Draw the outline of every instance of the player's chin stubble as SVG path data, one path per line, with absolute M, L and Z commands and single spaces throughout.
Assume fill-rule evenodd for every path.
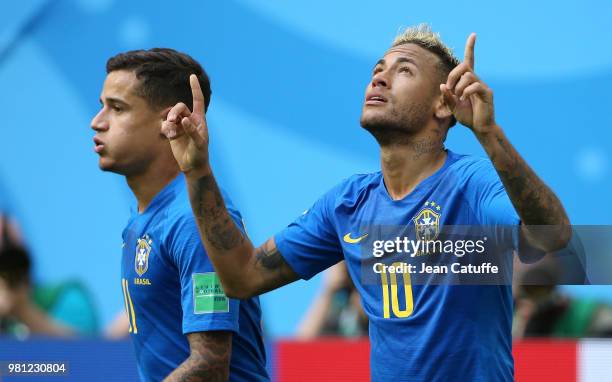
M 375 113 L 369 112 L 364 110 L 361 117 L 360 123 L 363 128 L 372 134 L 380 146 L 401 145 L 411 143 L 415 133 L 421 130 L 427 122 L 427 115 L 418 107 L 410 110 L 404 110 L 401 113 L 394 109 L 389 112 L 383 113 L 379 112 Z

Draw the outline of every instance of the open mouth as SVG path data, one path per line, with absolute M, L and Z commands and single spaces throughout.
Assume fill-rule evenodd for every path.
M 384 97 L 380 95 L 371 95 L 367 97 L 366 101 L 366 105 L 378 105 L 383 104 L 387 102 L 387 99 Z
M 94 136 L 93 142 L 94 140 L 94 151 L 99 154 L 104 148 L 104 144 L 103 143 L 99 138 L 95 137 Z

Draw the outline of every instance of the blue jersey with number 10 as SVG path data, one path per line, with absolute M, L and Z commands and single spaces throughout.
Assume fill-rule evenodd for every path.
M 491 163 L 485 159 L 448 152 L 446 162 L 438 171 L 422 182 L 403 200 L 392 200 L 387 191 L 381 173 L 353 176 L 334 188 L 317 201 L 311 209 L 275 236 L 276 246 L 293 270 L 305 279 L 342 260 L 346 260 L 347 268 L 361 296 L 364 309 L 369 319 L 369 332 L 371 344 L 371 372 L 373 381 L 513 381 L 513 360 L 511 352 L 512 297 L 510 285 L 412 285 L 403 274 L 379 274 L 377 283 L 364 281 L 363 268 L 362 238 L 369 232 L 360 232 L 364 227 L 378 225 L 409 226 L 420 220 L 425 225 L 434 223 L 440 227 L 447 225 L 494 226 L 518 225 L 520 221 Z M 510 264 L 512 247 L 517 245 L 513 239 L 507 251 Z

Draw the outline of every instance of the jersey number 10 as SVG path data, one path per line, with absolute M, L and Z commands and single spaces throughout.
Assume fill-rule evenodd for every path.
M 409 317 L 413 312 L 413 300 L 411 282 L 409 273 L 401 273 L 403 278 L 404 288 L 405 307 L 403 310 L 400 308 L 398 294 L 397 274 L 389 272 L 389 275 L 386 271 L 381 273 L 383 300 L 383 310 L 384 318 L 391 318 L 391 310 L 393 313 L 394 317 L 401 318 Z M 394 263 L 393 266 L 399 268 L 401 264 L 399 263 Z

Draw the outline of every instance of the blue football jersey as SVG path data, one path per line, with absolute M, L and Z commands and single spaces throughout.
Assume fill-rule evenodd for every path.
M 423 234 L 445 226 L 518 226 L 520 221 L 491 162 L 487 159 L 447 152 L 447 159 L 439 170 L 424 180 L 403 200 L 392 200 L 386 189 L 381 172 L 352 176 L 327 193 L 293 223 L 275 236 L 276 245 L 287 262 L 304 280 L 344 259 L 352 279 L 362 299 L 362 305 L 369 319 L 369 333 L 371 345 L 371 380 L 376 381 L 512 381 L 514 372 L 511 348 L 512 297 L 510 284 L 482 285 L 435 285 L 426 283 L 411 285 L 407 276 L 372 272 L 378 279 L 370 283 L 364 275 L 364 246 L 367 227 L 384 226 L 421 226 Z M 512 253 L 518 243 L 518 237 L 513 233 L 507 241 L 505 264 L 511 271 Z
M 130 333 L 134 346 L 140 376 L 143 381 L 161 381 L 184 361 L 190 354 L 189 344 L 186 335 L 193 332 L 214 331 L 229 331 L 233 332 L 230 371 L 230 381 L 268 381 L 261 325 L 261 311 L 258 298 L 239 300 L 227 298 L 202 244 L 190 204 L 184 176 L 180 174 L 157 195 L 143 213 L 134 212 L 123 232 L 123 248 L 121 272 L 123 296 L 130 323 Z M 224 195 L 230 214 L 238 226 L 243 229 L 240 213 L 233 208 L 229 199 Z

